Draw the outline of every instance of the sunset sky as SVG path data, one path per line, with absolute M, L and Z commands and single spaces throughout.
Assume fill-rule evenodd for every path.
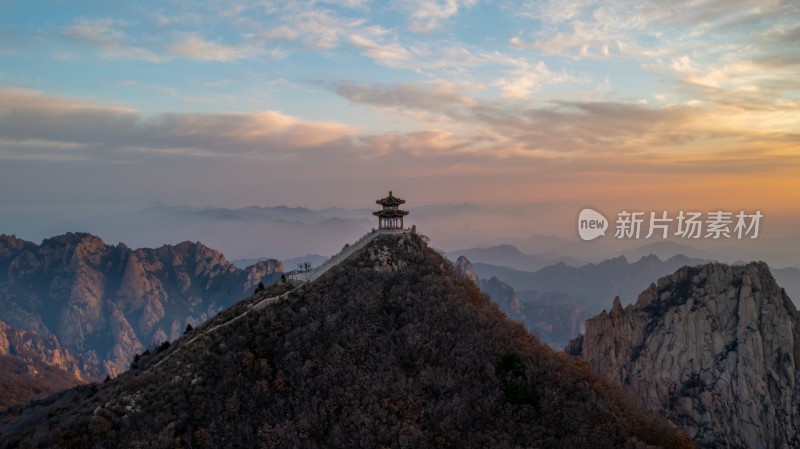
M 760 209 L 780 219 L 787 229 L 800 223 L 800 1 L 625 1 L 361 1 L 24 1 L 6 0 L 0 6 L 0 220 L 58 220 L 69 212 L 140 208 L 152 203 L 239 206 L 368 207 L 390 188 L 419 204 L 454 203 L 497 204 L 550 202 L 615 210 L 633 206 L 652 210 L 694 208 Z

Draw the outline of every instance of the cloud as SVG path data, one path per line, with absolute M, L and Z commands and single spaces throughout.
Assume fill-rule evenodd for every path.
M 140 152 L 212 156 L 239 155 L 284 157 L 295 151 L 317 150 L 340 139 L 347 139 L 357 131 L 353 127 L 333 122 L 309 122 L 275 111 L 266 111 L 258 113 L 200 114 L 166 114 L 152 118 L 145 118 L 134 110 L 84 102 L 23 89 L 0 89 L 0 140 L 19 142 L 13 151 L 6 145 L 0 146 L 0 158 L 19 158 L 21 149 L 27 148 L 40 159 L 42 154 L 63 155 L 63 151 L 54 151 L 55 147 L 75 149 L 76 154 L 98 160 L 120 161 L 125 159 L 124 152 Z M 35 142 L 48 142 L 52 144 L 37 146 Z
M 413 114 L 419 112 L 430 114 L 439 114 L 454 120 L 466 119 L 471 115 L 473 109 L 484 106 L 484 104 L 472 98 L 456 93 L 451 84 L 442 83 L 426 87 L 414 84 L 405 84 L 388 86 L 346 82 L 339 82 L 326 85 L 336 93 L 354 103 L 381 107 L 387 109 L 398 110 Z
M 476 2 L 472 0 L 463 1 L 455 0 L 413 0 L 405 2 L 404 6 L 409 12 L 409 28 L 414 31 L 421 33 L 429 33 L 438 30 L 446 20 L 456 15 L 461 7 L 470 7 Z
M 722 102 L 661 106 L 652 106 L 644 102 L 586 101 L 550 101 L 534 107 L 525 104 L 482 100 L 461 94 L 446 84 L 420 85 L 381 85 L 340 82 L 327 85 L 332 91 L 354 103 L 410 116 L 418 120 L 421 126 L 449 133 L 443 141 L 462 154 L 482 154 L 491 158 L 508 158 L 512 157 L 596 162 L 597 166 L 617 160 L 638 161 L 644 166 L 652 162 L 656 167 L 663 159 L 659 155 L 691 152 L 708 164 L 712 159 L 701 156 L 708 150 L 723 152 L 720 147 L 736 145 L 758 151 L 777 168 L 773 160 L 784 158 L 760 149 L 758 142 L 768 139 L 773 147 L 790 147 L 796 143 L 796 123 L 791 122 L 800 112 L 797 102 L 763 102 L 758 110 L 740 107 L 748 99 L 733 99 L 729 105 Z M 789 165 L 795 166 L 798 158 L 792 158 Z M 757 166 L 766 168 L 768 162 Z
M 367 25 L 367 19 L 362 17 L 345 17 L 330 10 L 316 5 L 296 4 L 286 4 L 279 15 L 282 23 L 278 25 L 273 25 L 256 33 L 259 38 L 267 42 L 276 41 L 298 41 L 307 49 L 326 51 L 337 48 L 350 39 L 352 35 L 357 34 L 365 36 L 373 36 L 385 34 L 386 30 L 377 25 Z M 359 9 L 364 6 L 357 2 L 342 6 Z
M 360 18 L 348 19 L 343 18 L 328 10 L 322 9 L 312 9 L 291 15 L 288 19 L 289 29 L 308 46 L 316 49 L 325 50 L 334 48 L 338 46 L 343 36 L 348 35 L 365 23 L 365 19 Z
M 433 157 L 440 157 L 444 155 L 462 154 L 463 150 L 470 147 L 470 142 L 462 136 L 457 136 L 450 132 L 442 130 L 432 130 L 413 132 L 404 134 L 398 133 L 387 133 L 379 135 L 371 135 L 360 137 L 359 143 L 371 149 L 379 156 L 393 156 L 397 158 L 404 158 L 409 156 L 427 159 Z
M 116 204 L 120 201 L 144 203 L 155 200 L 201 204 L 232 200 L 260 204 L 285 202 L 360 200 L 370 188 L 394 188 L 428 201 L 467 196 L 472 201 L 495 201 L 501 196 L 524 202 L 537 198 L 619 201 L 646 196 L 647 201 L 674 201 L 676 187 L 683 192 L 703 192 L 704 202 L 730 198 L 730 192 L 748 185 L 735 199 L 752 198 L 764 210 L 763 197 L 779 205 L 771 193 L 782 185 L 791 193 L 800 164 L 798 133 L 756 128 L 744 122 L 724 123 L 724 117 L 749 117 L 735 111 L 683 105 L 662 108 L 618 102 L 553 102 L 533 108 L 527 103 L 480 100 L 460 92 L 460 86 L 443 79 L 417 85 L 322 84 L 353 103 L 374 108 L 375 113 L 435 114 L 441 119 L 433 124 L 422 121 L 415 131 L 370 133 L 342 123 L 304 120 L 279 111 L 219 114 L 165 114 L 147 118 L 133 109 L 18 89 L 0 89 L 0 160 L 0 181 L 19 192 L 19 204 L 74 204 L 76 200 Z M 798 105 L 786 102 L 784 112 L 788 113 Z
M 177 54 L 192 59 L 204 61 L 209 61 L 228 62 L 246 59 L 253 59 L 265 56 L 274 59 L 281 57 L 281 52 L 277 50 L 268 51 L 257 42 L 246 42 L 235 45 L 224 45 L 209 41 L 197 35 L 191 35 L 170 46 L 171 50 Z
M 286 25 L 283 25 L 267 30 L 261 33 L 261 37 L 269 41 L 276 40 L 292 40 L 298 38 L 298 31 Z
M 708 130 L 700 133 L 695 123 L 687 124 L 695 138 L 710 133 L 730 133 L 732 139 L 764 133 L 785 134 L 798 128 L 789 124 L 796 109 L 787 106 L 786 100 L 797 102 L 800 76 L 800 48 L 797 44 L 800 28 L 796 23 L 800 9 L 796 2 L 782 0 L 760 1 L 753 0 L 680 2 L 641 2 L 630 0 L 561 0 L 527 3 L 518 6 L 515 14 L 524 20 L 535 20 L 540 25 L 536 31 L 523 33 L 509 39 L 509 46 L 523 50 L 533 50 L 556 57 L 594 60 L 631 59 L 668 90 L 664 104 L 676 107 L 693 106 L 693 112 Z M 524 87 L 537 85 L 535 76 L 505 83 L 501 89 L 510 98 L 532 92 Z
M 516 7 L 514 15 L 541 23 L 537 31 L 509 39 L 509 44 L 518 48 L 530 48 L 552 55 L 569 55 L 580 58 L 605 59 L 617 57 L 640 58 L 668 57 L 694 50 L 716 47 L 716 43 L 739 44 L 747 50 L 752 31 L 769 23 L 777 23 L 785 19 L 791 9 L 790 2 L 777 0 L 766 2 L 751 0 L 686 2 L 675 0 L 660 2 L 641 2 L 633 0 L 564 0 L 525 3 Z
M 449 173 L 517 170 L 536 161 L 541 167 L 557 165 L 562 173 L 589 168 L 622 174 L 627 170 L 677 172 L 690 160 L 698 164 L 691 170 L 741 170 L 745 159 L 764 158 L 752 169 L 781 171 L 798 166 L 798 157 L 789 150 L 797 146 L 796 119 L 800 111 L 797 101 L 758 101 L 758 94 L 743 92 L 736 99 L 718 92 L 729 100 L 660 106 L 628 102 L 548 101 L 535 104 L 482 99 L 462 93 L 464 86 L 442 79 L 419 84 L 382 85 L 348 82 L 319 84 L 357 105 L 372 107 L 379 113 L 396 113 L 412 117 L 419 123 L 416 131 L 368 134 L 349 124 L 306 120 L 277 111 L 215 114 L 176 113 L 147 117 L 129 108 L 72 99 L 21 89 L 0 89 L 0 158 L 12 160 L 61 161 L 122 163 L 163 158 L 237 158 L 291 161 L 297 164 L 361 164 L 369 160 L 389 159 L 412 171 L 437 168 Z M 161 86 L 139 85 L 133 81 L 132 87 L 168 89 Z
M 422 55 L 414 55 L 414 50 L 410 50 L 396 43 L 384 44 L 380 44 L 366 37 L 357 34 L 350 37 L 349 43 L 356 48 L 360 49 L 363 55 L 374 60 L 380 64 L 391 68 L 400 69 L 410 69 L 416 67 L 413 63 L 415 58 Z
M 500 78 L 494 82 L 494 85 L 500 87 L 502 97 L 513 100 L 528 99 L 534 93 L 538 91 L 543 84 L 554 84 L 570 82 L 581 82 L 578 78 L 565 72 L 559 73 L 553 73 L 544 62 L 541 61 L 535 64 L 526 65 L 512 71 L 509 71 L 505 77 Z
M 370 0 L 322 0 L 322 2 L 348 8 L 361 9 L 365 8 L 370 2 Z
M 164 86 L 156 84 L 144 83 L 134 80 L 124 80 L 118 83 L 121 86 L 138 89 L 150 90 L 180 99 L 185 104 L 206 104 L 214 102 L 207 94 L 195 97 L 187 95 L 172 87 Z M 217 82 L 207 83 L 206 86 L 213 87 L 223 85 L 225 82 Z
M 535 62 L 523 57 L 517 57 L 498 51 L 489 51 L 458 45 L 446 45 L 432 46 L 422 43 L 403 45 L 395 41 L 387 42 L 380 42 L 381 36 L 366 36 L 355 33 L 349 39 L 349 43 L 363 55 L 379 64 L 393 69 L 406 70 L 427 74 L 442 75 L 459 82 L 471 82 L 471 71 L 478 68 L 505 69 L 503 76 L 494 81 L 494 85 L 500 87 L 509 98 L 524 98 L 544 84 L 571 82 L 584 82 L 577 77 L 563 71 L 557 74 L 550 71 L 542 61 Z
M 539 157 L 545 151 L 553 154 L 595 150 L 609 151 L 642 150 L 646 144 L 666 143 L 690 117 L 686 108 L 654 109 L 638 104 L 612 103 L 553 103 L 543 108 L 529 108 L 488 101 L 482 101 L 447 90 L 426 88 L 415 85 L 382 86 L 351 83 L 339 83 L 331 86 L 336 93 L 353 102 L 413 114 L 420 111 L 429 113 L 434 112 L 449 119 L 452 125 L 464 132 L 475 143 L 474 148 L 489 148 L 506 153 L 535 152 Z
M 120 30 L 124 27 L 124 23 L 108 19 L 98 19 L 94 20 L 84 19 L 78 19 L 69 27 L 64 30 L 65 35 L 88 43 L 100 49 L 105 56 L 120 59 L 143 60 L 151 62 L 160 62 L 164 59 L 152 51 L 148 49 L 128 43 L 128 37 Z

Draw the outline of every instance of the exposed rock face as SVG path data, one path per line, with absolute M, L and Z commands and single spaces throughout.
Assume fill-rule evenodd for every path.
M 61 347 L 54 336 L 43 338 L 35 332 L 15 329 L 0 320 L 0 368 L 0 411 L 5 407 L 50 393 L 76 384 L 84 380 L 82 362 L 69 351 Z
M 86 380 L 82 374 L 81 361 L 69 351 L 61 347 L 57 339 L 53 336 L 44 338 L 34 332 L 15 329 L 0 320 L 0 355 L 10 355 L 19 357 L 31 365 L 30 371 L 35 371 L 38 366 L 45 365 L 60 369 L 71 374 L 78 381 Z
M 480 285 L 480 281 L 477 273 L 470 261 L 463 255 L 458 257 L 455 264 L 455 272 L 457 276 L 471 281 L 477 285 Z
M 269 259 L 267 260 L 259 261 L 252 265 L 244 269 L 246 276 L 246 280 L 243 287 L 242 293 L 245 294 L 252 292 L 265 277 L 275 273 L 282 273 L 284 269 L 282 262 L 274 259 Z
M 492 299 L 501 309 L 509 315 L 509 317 L 517 321 L 522 321 L 524 317 L 521 313 L 522 306 L 519 294 L 509 285 L 494 277 L 490 279 L 480 282 L 481 290 L 488 294 Z
M 369 258 L 373 265 L 373 270 L 384 272 L 395 272 L 400 270 L 407 265 L 407 262 L 403 260 L 399 260 L 394 253 L 392 248 L 385 246 L 371 245 L 368 249 Z M 401 247 L 405 245 L 405 241 L 402 237 L 397 240 L 398 245 Z
M 637 302 L 623 309 L 617 297 L 611 310 L 587 321 L 585 336 L 573 342 L 567 350 L 588 360 L 593 369 L 615 380 L 652 410 L 659 411 L 680 427 L 701 446 L 740 448 L 800 448 L 800 390 L 797 385 L 800 374 L 800 316 L 791 301 L 774 280 L 766 264 L 761 262 L 735 267 L 715 263 L 697 267 L 684 267 L 672 275 L 662 278 L 640 295 Z
M 124 245 L 108 246 L 99 237 L 80 233 L 69 233 L 43 241 L 39 246 L 12 236 L 0 235 L 0 316 L 13 328 L 32 332 L 69 350 L 79 361 L 77 371 L 70 369 L 80 380 L 101 379 L 107 374 L 114 376 L 127 369 L 133 356 L 147 347 L 181 335 L 187 324 L 196 325 L 253 291 L 256 285 L 267 277 L 283 271 L 283 265 L 277 260 L 262 261 L 243 270 L 238 269 L 220 253 L 199 243 L 185 242 L 153 249 L 131 249 Z

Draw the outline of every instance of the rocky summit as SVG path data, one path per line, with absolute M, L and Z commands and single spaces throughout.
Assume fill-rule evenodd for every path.
M 0 416 L 0 448 L 17 447 L 328 448 L 656 448 L 691 448 L 691 440 L 657 415 L 646 412 L 616 386 L 589 371 L 585 363 L 553 351 L 505 316 L 471 281 L 455 274 L 455 266 L 426 245 L 424 238 L 412 233 L 379 235 L 310 282 L 283 281 L 236 304 L 174 341 L 136 359 L 131 369 L 108 382 L 81 386 L 24 407 L 15 407 Z
M 455 265 L 455 271 L 456 275 L 460 277 L 468 280 L 478 285 L 480 284 L 480 280 L 478 275 L 474 267 L 471 263 L 466 257 L 462 255 L 457 258 Z
M 179 337 L 189 325 L 197 325 L 231 304 L 250 294 L 263 279 L 284 270 L 281 263 L 274 260 L 263 261 L 242 270 L 229 263 L 222 254 L 199 243 L 185 242 L 153 249 L 131 249 L 123 244 L 108 245 L 96 236 L 80 233 L 70 233 L 45 240 L 39 245 L 8 235 L 0 235 L 0 318 L 9 329 L 26 333 L 27 346 L 12 345 L 11 352 L 26 353 L 31 370 L 43 364 L 62 368 L 80 380 L 101 379 L 107 375 L 113 376 L 127 369 L 135 355 L 154 345 Z M 46 344 L 33 344 L 39 338 Z
M 777 285 L 766 264 L 760 262 L 738 267 L 715 263 L 693 267 L 685 267 L 653 284 L 639 296 L 637 302 L 623 309 L 617 297 L 611 309 L 587 321 L 585 335 L 572 342 L 567 350 L 586 359 L 595 371 L 612 379 L 652 410 L 659 412 L 681 428 L 700 446 L 711 448 L 766 448 L 783 449 L 800 447 L 800 390 L 797 383 L 800 378 L 800 316 L 785 292 Z

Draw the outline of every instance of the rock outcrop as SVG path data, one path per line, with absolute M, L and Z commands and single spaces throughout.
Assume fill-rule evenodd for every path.
M 520 296 L 511 286 L 495 277 L 491 277 L 488 281 L 483 279 L 480 283 L 481 290 L 488 294 L 500 307 L 503 310 L 513 319 L 518 320 L 522 318 L 521 312 L 522 306 Z
M 30 399 L 36 398 L 73 385 L 85 380 L 83 362 L 68 350 L 61 347 L 55 336 L 43 337 L 35 332 L 15 329 L 0 320 L 0 368 L 0 410 L 10 405 Z
M 462 255 L 457 258 L 455 265 L 455 272 L 458 277 L 470 280 L 477 285 L 480 285 L 480 280 L 476 270 L 471 263 L 466 257 Z
M 85 381 L 81 361 L 68 350 L 61 347 L 57 339 L 53 336 L 45 338 L 34 332 L 15 329 L 0 320 L 0 355 L 9 355 L 18 357 L 30 363 L 30 371 L 34 372 L 39 367 L 45 365 L 60 369 L 71 374 L 77 381 Z
M 0 316 L 10 326 L 21 331 L 34 333 L 42 339 L 70 352 L 78 362 L 67 369 L 81 380 L 102 379 L 106 374 L 114 376 L 127 369 L 134 355 L 149 347 L 180 336 L 188 324 L 194 326 L 252 292 L 259 283 L 283 272 L 282 264 L 275 260 L 263 261 L 242 270 L 229 263 L 222 254 L 199 243 L 185 242 L 153 249 L 131 249 L 124 245 L 107 245 L 99 237 L 82 233 L 69 233 L 45 240 L 39 245 L 6 235 L 0 235 Z
M 594 370 L 614 380 L 651 410 L 658 411 L 684 430 L 699 446 L 735 448 L 800 448 L 800 390 L 797 383 L 800 379 L 800 316 L 786 293 L 777 285 L 766 264 L 759 262 L 737 267 L 714 263 L 696 267 L 685 267 L 653 284 L 639 296 L 637 302 L 623 309 L 618 297 L 610 310 L 587 321 L 585 335 L 572 342 L 567 351 L 585 358 Z

